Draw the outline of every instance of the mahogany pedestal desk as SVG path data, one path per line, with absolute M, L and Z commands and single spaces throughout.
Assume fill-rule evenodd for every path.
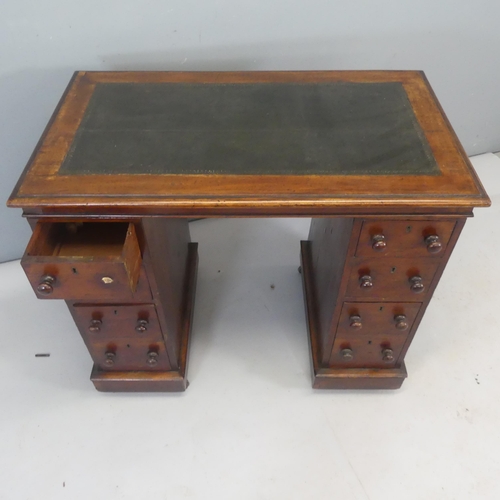
M 22 208 L 34 231 L 21 262 L 38 298 L 65 300 L 95 364 L 90 377 L 99 391 L 181 391 L 187 387 L 186 368 L 196 281 L 197 245 L 190 242 L 188 219 L 198 217 L 313 217 L 308 240 L 301 242 L 301 266 L 315 388 L 399 388 L 406 376 L 404 357 L 467 218 L 475 207 L 488 206 L 490 202 L 422 72 L 413 71 L 312 72 L 78 72 L 73 77 L 9 201 L 9 206 Z

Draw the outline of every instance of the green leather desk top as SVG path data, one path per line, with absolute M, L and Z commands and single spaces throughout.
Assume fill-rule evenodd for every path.
M 59 171 L 59 175 L 102 174 L 154 174 L 339 175 L 438 175 L 439 169 L 401 83 L 395 82 L 375 83 L 334 82 L 321 84 L 288 83 L 230 84 L 189 84 L 129 83 L 97 84 L 68 153 Z

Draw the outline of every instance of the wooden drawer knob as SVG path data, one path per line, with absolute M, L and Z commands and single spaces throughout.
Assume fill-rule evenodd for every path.
M 340 353 L 341 358 L 345 361 L 351 361 L 354 357 L 354 355 L 352 349 L 348 348 L 345 348 L 341 350 Z
M 115 361 L 116 355 L 116 353 L 111 351 L 107 351 L 106 353 L 105 351 L 105 361 L 104 361 L 107 366 L 113 366 Z
M 409 325 L 408 324 L 407 319 L 405 315 L 401 314 L 402 315 L 398 315 L 394 316 L 395 325 L 397 329 L 402 331 L 407 330 Z
M 371 276 L 369 275 L 364 275 L 359 278 L 360 283 L 360 288 L 365 289 L 369 289 L 373 287 L 373 281 Z
M 443 246 L 438 235 L 429 235 L 424 240 L 427 247 L 427 251 L 432 254 L 439 253 L 442 249 Z
M 394 354 L 393 350 L 389 348 L 386 348 L 382 350 L 382 360 L 387 363 L 390 363 L 394 361 Z
M 147 363 L 151 366 L 156 366 L 158 362 L 158 358 L 159 356 L 158 352 L 154 351 L 149 351 L 148 354 L 148 358 Z
M 41 280 L 37 287 L 37 290 L 40 294 L 47 295 L 51 294 L 53 291 L 53 284 L 55 283 L 56 279 L 54 276 L 50 275 L 46 275 L 42 276 Z
M 145 319 L 138 319 L 137 322 L 135 329 L 137 332 L 142 333 L 146 331 L 147 331 L 148 323 L 149 322 Z
M 100 330 L 100 328 L 102 324 L 102 320 L 98 319 L 92 319 L 88 328 L 90 332 L 94 332 L 92 333 L 99 332 Z
M 361 316 L 357 315 L 351 315 L 349 318 L 350 323 L 349 324 L 350 328 L 352 328 L 358 330 L 362 328 L 362 323 Z
M 414 276 L 409 279 L 411 291 L 415 293 L 419 293 L 423 292 L 425 288 L 422 278 L 419 276 Z
M 372 237 L 372 249 L 376 251 L 380 252 L 385 250 L 387 246 L 386 237 L 382 234 L 377 234 Z

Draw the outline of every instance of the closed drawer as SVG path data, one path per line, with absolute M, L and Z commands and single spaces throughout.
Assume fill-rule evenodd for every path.
M 70 307 L 74 319 L 83 337 L 91 342 L 117 338 L 156 341 L 162 341 L 162 334 L 154 304 L 128 305 L 88 305 L 76 304 Z
M 111 340 L 104 339 L 88 343 L 87 346 L 94 362 L 100 369 L 108 371 L 165 371 L 171 369 L 163 342 L 150 342 L 143 340 L 119 338 Z
M 334 342 L 331 365 L 336 367 L 357 368 L 388 368 L 396 365 L 397 360 L 407 339 L 407 334 L 381 334 L 379 335 L 367 336 L 337 335 Z
M 380 368 L 394 366 L 407 339 L 421 306 L 420 303 L 347 303 L 343 304 L 333 348 L 333 356 L 332 361 L 335 366 L 342 366 L 354 368 Z
M 381 220 L 383 221 L 364 221 L 362 227 L 356 251 L 356 256 L 361 257 L 385 256 L 426 257 L 439 257 L 443 255 L 455 225 L 455 221 L 413 221 L 409 220 L 399 221 Z
M 421 302 L 427 293 L 439 265 L 439 261 L 432 259 L 406 259 L 389 258 L 385 259 L 353 259 L 346 295 L 347 300 L 355 299 L 363 301 L 367 300 L 413 302 L 411 301 Z
M 344 303 L 342 309 L 337 329 L 337 335 L 352 338 L 358 337 L 367 338 L 374 335 L 400 335 L 405 336 L 410 331 L 412 327 L 421 305 L 420 303 L 378 303 Z
M 142 266 L 141 253 L 133 224 L 125 223 L 86 222 L 78 224 L 72 223 L 54 223 L 38 222 L 21 263 L 35 292 L 39 298 L 48 298 L 72 300 L 101 300 L 105 301 L 128 300 L 152 300 L 149 287 L 141 270 Z

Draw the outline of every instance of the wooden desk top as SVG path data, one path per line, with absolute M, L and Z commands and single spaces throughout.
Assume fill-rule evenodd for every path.
M 422 72 L 366 71 L 344 72 L 324 71 L 320 72 L 76 72 L 9 201 L 9 206 L 23 207 L 27 213 L 166 215 L 186 216 L 251 215 L 321 215 L 351 213 L 384 213 L 469 212 L 473 207 L 488 206 L 490 202 Z

